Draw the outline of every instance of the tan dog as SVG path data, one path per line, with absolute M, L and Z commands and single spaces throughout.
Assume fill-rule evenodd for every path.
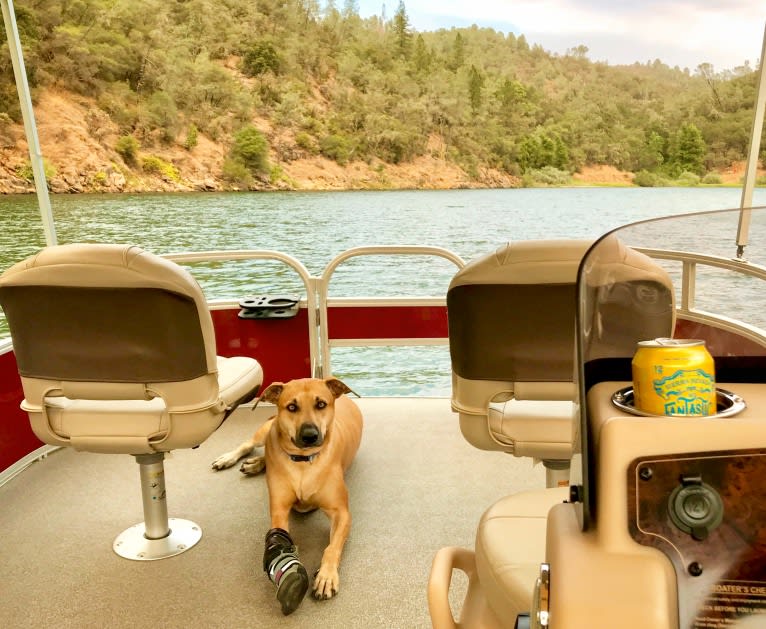
M 282 613 L 289 614 L 297 608 L 307 591 L 308 579 L 288 532 L 290 509 L 305 512 L 319 508 L 329 517 L 331 524 L 329 545 L 325 549 L 313 585 L 314 598 L 329 599 L 339 591 L 338 567 L 351 524 L 344 473 L 351 464 L 360 444 L 362 431 L 362 415 L 357 405 L 343 394 L 352 392 L 344 383 L 335 378 L 323 379 L 305 378 L 284 383 L 274 382 L 261 394 L 260 400 L 276 404 L 276 415 L 265 422 L 250 439 L 234 450 L 217 458 L 212 465 L 216 471 L 231 466 L 260 446 L 265 446 L 265 455 L 246 459 L 240 469 L 245 474 L 257 474 L 265 468 L 270 501 L 271 529 L 266 537 L 264 568 L 277 587 L 277 597 L 282 605 Z

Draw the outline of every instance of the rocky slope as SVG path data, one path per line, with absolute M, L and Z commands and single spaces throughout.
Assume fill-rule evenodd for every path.
M 117 126 L 88 99 L 56 90 L 44 90 L 34 105 L 41 150 L 46 162 L 50 189 L 53 193 L 227 190 L 233 189 L 221 176 L 221 168 L 227 152 L 227 145 L 215 143 L 200 135 L 196 146 L 187 151 L 180 141 L 172 146 L 160 144 L 141 148 L 138 157 L 155 156 L 173 165 L 179 174 L 178 179 L 146 172 L 138 165 L 128 165 L 114 149 L 119 133 Z M 517 187 L 519 180 L 502 172 L 489 169 L 480 170 L 478 178 L 472 178 L 456 165 L 433 156 L 439 154 L 440 140 L 431 137 L 428 154 L 409 163 L 397 165 L 378 163 L 354 162 L 344 167 L 320 156 L 308 156 L 280 163 L 272 155 L 272 163 L 278 165 L 279 176 L 270 182 L 258 184 L 260 189 L 290 189 L 313 190 L 424 188 L 439 189 L 478 187 Z M 20 193 L 34 191 L 33 183 L 23 177 L 29 174 L 29 157 L 23 126 L 0 121 L 0 193 Z M 271 131 L 266 120 L 258 125 L 272 144 L 287 141 Z
M 48 89 L 40 94 L 35 105 L 36 118 L 42 153 L 47 164 L 49 189 L 55 193 L 186 191 L 219 191 L 235 189 L 221 177 L 222 166 L 228 146 L 199 135 L 197 145 L 190 150 L 183 148 L 181 137 L 174 145 L 158 144 L 140 149 L 138 164 L 127 164 L 113 148 L 120 134 L 117 126 L 88 99 L 64 92 Z M 271 162 L 278 166 L 279 176 L 258 184 L 258 189 L 271 190 L 417 189 L 508 188 L 520 186 L 519 179 L 497 170 L 482 169 L 473 178 L 457 165 L 439 157 L 445 150 L 439 137 L 430 137 L 427 154 L 405 164 L 393 165 L 380 162 L 353 162 L 345 166 L 319 156 L 304 156 L 299 152 L 296 159 L 279 162 L 273 154 Z M 0 118 L 0 194 L 34 192 L 29 169 L 29 155 L 22 125 L 13 124 Z M 573 177 L 574 183 L 585 184 L 632 185 L 633 174 L 607 166 L 596 166 L 584 169 Z M 144 171 L 140 165 L 140 157 L 153 156 L 173 165 L 180 177 L 174 178 Z M 265 119 L 256 123 L 273 146 L 295 143 L 289 135 L 275 133 Z M 740 183 L 744 167 L 740 162 L 721 173 L 723 183 Z

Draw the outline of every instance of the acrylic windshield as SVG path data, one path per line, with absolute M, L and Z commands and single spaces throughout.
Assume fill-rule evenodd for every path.
M 578 442 L 582 465 L 573 460 L 573 484 L 580 486 L 583 500 L 583 525 L 587 528 L 594 499 L 589 473 L 587 392 L 596 384 L 607 381 L 632 383 L 631 362 L 639 341 L 668 337 L 683 339 L 702 339 L 713 358 L 717 382 L 761 382 L 766 380 L 766 350 L 761 339 L 766 338 L 766 241 L 766 207 L 687 214 L 640 222 L 617 229 L 598 240 L 586 254 L 581 264 L 578 277 L 577 358 L 580 416 Z M 575 477 L 581 469 L 582 479 Z

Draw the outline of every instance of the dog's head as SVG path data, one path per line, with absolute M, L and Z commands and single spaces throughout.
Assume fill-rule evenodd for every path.
M 335 378 L 322 379 L 307 378 L 288 381 L 287 383 L 275 382 L 265 389 L 259 399 L 273 403 L 277 406 L 276 423 L 281 437 L 291 442 L 293 446 L 303 450 L 316 449 L 322 446 L 334 419 L 335 400 L 341 395 L 352 391 L 343 382 Z

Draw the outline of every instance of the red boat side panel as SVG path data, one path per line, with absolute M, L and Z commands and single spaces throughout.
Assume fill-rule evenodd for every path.
M 238 317 L 239 309 L 213 310 L 211 313 L 215 329 L 218 355 L 227 357 L 232 356 L 248 356 L 258 360 L 264 372 L 263 388 L 275 381 L 285 382 L 292 379 L 311 376 L 310 348 L 307 309 L 301 308 L 295 317 L 287 319 L 242 319 Z
M 23 393 L 14 355 L 11 351 L 0 355 L 0 381 L 2 385 L 0 392 L 0 471 L 4 470 L 36 449 L 43 445 L 32 432 L 27 414 L 19 406 L 23 398 Z
M 358 339 L 447 338 L 448 334 L 446 306 L 350 306 L 328 308 L 328 334 L 330 339 Z

